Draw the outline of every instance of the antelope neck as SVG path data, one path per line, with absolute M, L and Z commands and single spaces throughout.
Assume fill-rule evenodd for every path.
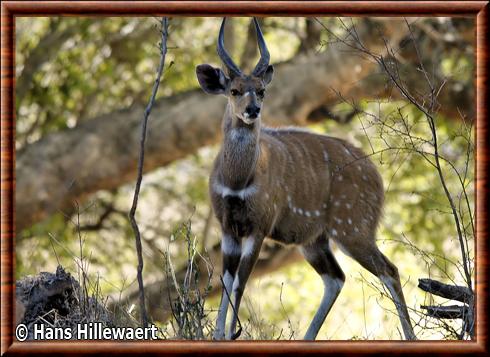
M 222 159 L 222 175 L 221 179 L 223 184 L 233 190 L 240 190 L 245 188 L 252 184 L 256 167 L 260 153 L 259 144 L 260 122 L 249 125 L 245 124 L 238 118 L 232 118 L 228 115 L 225 119 L 224 132 L 224 139 L 221 153 Z

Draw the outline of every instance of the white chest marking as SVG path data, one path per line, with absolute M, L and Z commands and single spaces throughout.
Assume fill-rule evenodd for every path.
M 214 183 L 213 186 L 213 190 L 224 198 L 227 196 L 231 196 L 238 197 L 242 199 L 244 199 L 256 193 L 257 189 L 256 185 L 251 185 L 243 189 L 239 190 L 234 190 L 220 183 Z

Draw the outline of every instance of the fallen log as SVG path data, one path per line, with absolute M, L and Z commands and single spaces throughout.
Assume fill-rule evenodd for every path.
M 440 319 L 453 319 L 464 318 L 468 315 L 469 311 L 469 307 L 466 305 L 461 305 L 439 306 L 429 306 L 421 305 L 422 309 L 426 310 L 426 315 L 432 317 Z
M 473 293 L 468 287 L 452 285 L 445 284 L 435 280 L 431 279 L 419 279 L 419 283 L 418 287 L 423 290 L 432 294 L 452 300 L 461 301 L 459 302 L 468 303 L 473 300 Z
M 464 321 L 463 330 L 470 335 L 473 340 L 474 338 L 474 327 L 475 323 L 474 319 L 475 315 L 474 310 L 474 294 L 472 290 L 467 287 L 447 284 L 431 279 L 425 278 L 427 279 L 419 279 L 418 287 L 424 291 L 450 300 L 454 300 L 465 303 L 463 305 L 433 306 L 421 305 L 422 308 L 427 316 L 438 319 L 461 319 Z M 461 332 L 461 336 L 465 335 Z

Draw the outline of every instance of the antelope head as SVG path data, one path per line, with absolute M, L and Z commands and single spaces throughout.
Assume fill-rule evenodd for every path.
M 201 87 L 206 93 L 213 94 L 224 94 L 228 99 L 228 105 L 234 126 L 239 126 L 243 123 L 249 126 L 260 122 L 261 111 L 266 87 L 271 81 L 273 76 L 273 66 L 269 65 L 270 57 L 264 38 L 257 20 L 253 19 L 256 29 L 258 45 L 260 53 L 260 59 L 251 74 L 244 74 L 234 62 L 224 47 L 224 30 L 226 19 L 225 17 L 222 22 L 219 34 L 217 49 L 218 54 L 224 65 L 226 72 L 219 68 L 214 67 L 208 64 L 203 64 L 196 67 L 196 74 Z

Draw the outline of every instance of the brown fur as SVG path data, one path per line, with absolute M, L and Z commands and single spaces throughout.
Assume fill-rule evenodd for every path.
M 241 153 L 250 157 L 236 157 L 233 153 L 233 143 L 227 143 L 227 136 L 225 132 L 224 145 L 216 161 L 210 180 L 211 199 L 218 219 L 226 232 L 228 228 L 224 223 L 226 200 L 218 193 L 213 190 L 213 183 L 222 179 L 221 183 L 236 190 L 252 185 L 257 188 L 257 192 L 243 201 L 251 226 L 256 227 L 254 233 L 270 237 L 282 243 L 307 244 L 312 242 L 324 232 L 343 246 L 359 245 L 359 240 L 374 241 L 376 227 L 378 223 L 383 201 L 383 187 L 380 175 L 370 160 L 359 150 L 344 140 L 297 130 L 285 129 L 262 129 L 258 135 L 256 129 L 250 129 L 251 134 L 258 137 L 256 142 Z M 252 157 L 257 150 L 259 154 L 257 158 Z M 326 161 L 324 151 L 328 156 Z

